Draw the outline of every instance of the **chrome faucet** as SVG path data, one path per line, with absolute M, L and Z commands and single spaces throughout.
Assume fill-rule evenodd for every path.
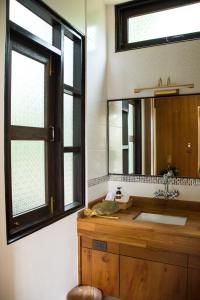
M 177 198 L 180 194 L 181 193 L 177 190 L 173 190 L 169 191 L 169 184 L 170 178 L 174 177 L 173 171 L 169 170 L 171 171 L 167 171 L 169 172 L 165 174 L 164 173 L 163 178 L 165 189 L 163 190 L 159 190 L 154 193 L 155 197 L 158 198 L 163 197 L 161 198 L 168 199 L 172 199 Z

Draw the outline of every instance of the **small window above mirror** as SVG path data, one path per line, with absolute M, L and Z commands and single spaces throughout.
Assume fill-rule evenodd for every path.
M 162 44 L 166 44 L 176 42 L 200 38 L 200 22 L 199 18 L 200 10 L 200 2 L 196 1 L 159 1 L 140 1 L 136 0 L 121 4 L 116 5 L 116 51 L 141 48 Z

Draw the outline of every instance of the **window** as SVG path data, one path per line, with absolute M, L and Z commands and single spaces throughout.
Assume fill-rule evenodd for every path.
M 133 1 L 120 5 L 116 5 L 116 51 L 141 48 L 155 45 L 171 43 L 200 38 L 200 22 L 199 18 L 200 10 L 200 1 L 181 1 L 177 0 L 165 1 L 156 0 L 148 1 L 140 1 Z
M 13 241 L 45 226 L 52 223 L 84 206 L 84 188 L 85 184 L 84 167 L 84 159 L 85 155 L 84 140 L 84 37 L 70 25 L 60 18 L 43 3 L 32 0 L 10 0 L 8 9 L 6 65 L 5 112 L 5 156 L 7 225 L 8 243 Z

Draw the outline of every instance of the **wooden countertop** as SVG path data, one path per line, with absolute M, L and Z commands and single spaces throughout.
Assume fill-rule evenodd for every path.
M 121 211 L 114 215 L 119 217 L 119 220 L 105 219 L 94 217 L 90 218 L 80 215 L 78 218 L 78 232 L 79 236 L 86 236 L 94 239 L 98 239 L 113 242 L 127 244 L 144 248 L 157 249 L 195 255 L 200 255 L 200 203 L 198 203 L 176 200 L 158 200 L 147 198 L 139 198 L 133 197 L 133 207 L 125 211 Z M 186 226 L 162 224 L 151 222 L 137 221 L 132 218 L 137 216 L 139 212 L 157 213 L 161 214 L 187 217 L 187 221 Z

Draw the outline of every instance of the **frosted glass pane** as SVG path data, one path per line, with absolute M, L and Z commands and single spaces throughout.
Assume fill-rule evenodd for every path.
M 12 180 L 12 195 L 13 215 L 15 215 L 23 213 L 39 207 L 45 205 L 45 146 L 43 141 L 11 141 L 11 158 Z
M 53 37 L 52 30 L 52 26 L 33 13 L 28 9 L 15 0 L 10 0 L 10 20 L 35 35 L 49 43 L 52 44 L 52 35 Z
M 200 17 L 199 19 L 200 11 L 200 3 L 196 3 L 198 4 L 194 4 L 172 9 L 169 9 L 164 11 L 147 14 L 142 16 L 134 17 L 130 18 L 128 22 L 128 31 L 129 33 L 128 38 L 128 42 L 131 43 L 148 40 L 177 35 L 191 33 L 200 31 Z
M 70 86 L 73 86 L 73 69 L 74 51 L 74 42 L 70 39 L 65 36 L 64 39 L 64 83 Z
M 12 63 L 11 86 L 11 124 L 14 125 L 25 126 L 40 127 L 44 127 L 44 91 L 45 87 L 44 84 L 44 80 L 45 66 L 41 63 L 34 60 L 15 51 L 12 51 Z
M 65 94 L 64 97 L 64 145 L 65 147 L 69 146 L 73 146 L 73 97 L 69 95 Z
M 65 153 L 64 156 L 64 201 L 65 205 L 67 205 L 73 202 L 73 165 L 73 153 Z

